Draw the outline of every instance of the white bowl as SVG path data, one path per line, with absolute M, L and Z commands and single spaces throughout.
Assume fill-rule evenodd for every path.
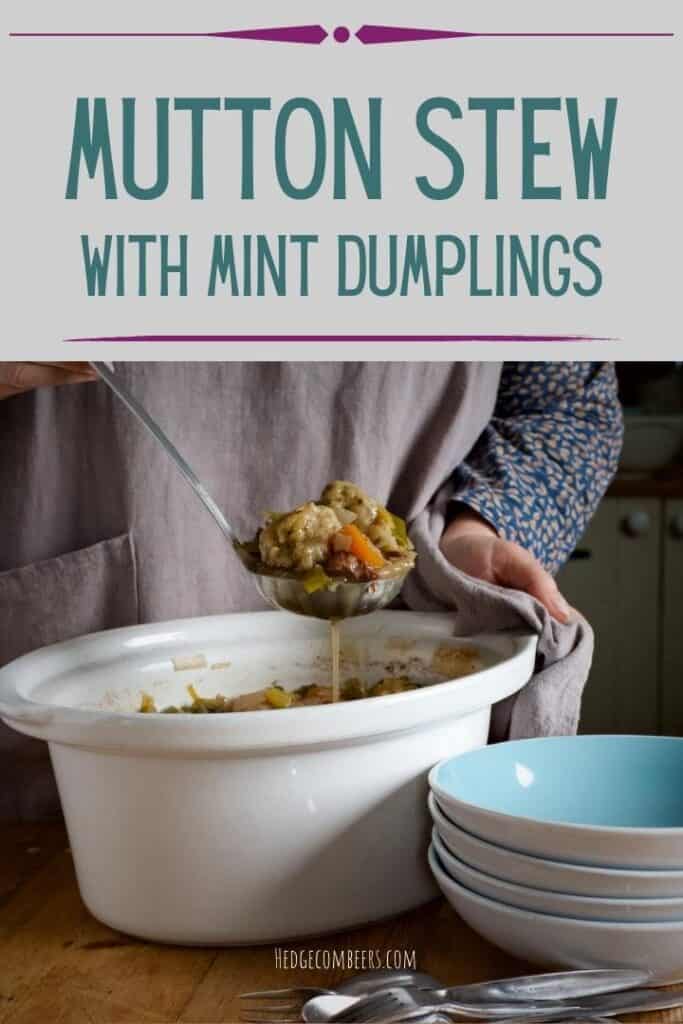
M 443 866 L 451 878 L 475 893 L 521 909 L 560 916 L 595 921 L 614 921 L 639 923 L 669 921 L 683 922 L 683 898 L 651 900 L 625 899 L 613 899 L 577 896 L 558 892 L 550 892 L 512 883 L 480 871 L 464 863 L 450 853 L 434 828 L 432 834 L 432 844 Z
M 639 924 L 580 920 L 521 910 L 476 894 L 451 879 L 440 864 L 434 850 L 430 847 L 429 864 L 439 886 L 448 901 L 462 919 L 480 935 L 516 958 L 547 966 L 561 966 L 581 969 L 600 968 L 631 968 L 648 970 L 658 984 L 675 983 L 683 977 L 683 923 L 669 922 Z
M 647 735 L 578 735 L 516 740 L 457 755 L 435 766 L 430 773 L 429 783 L 445 813 L 459 826 L 481 838 L 532 855 L 575 863 L 619 868 L 683 870 L 683 738 Z
M 529 636 L 474 637 L 484 667 L 474 675 L 410 692 L 338 705 L 222 715 L 143 715 L 135 713 L 143 690 L 154 696 L 159 706 L 187 699 L 186 685 L 193 682 L 201 693 L 235 695 L 278 680 L 293 687 L 329 676 L 329 632 L 322 622 L 281 612 L 263 612 L 140 626 L 86 637 L 27 655 L 0 671 L 0 715 L 17 730 L 49 741 L 83 900 L 95 916 L 115 928 L 151 939 L 189 944 L 228 944 L 266 942 L 339 930 L 395 914 L 433 898 L 434 886 L 423 857 L 428 835 L 426 775 L 434 760 L 487 742 L 491 705 L 520 689 L 533 673 L 536 639 Z M 458 647 L 450 615 L 382 612 L 343 625 L 344 673 L 380 677 L 389 669 L 432 680 L 431 659 L 441 645 Z
M 619 899 L 659 899 L 683 897 L 683 871 L 667 871 L 663 870 L 639 871 L 577 865 L 523 854 L 478 838 L 451 822 L 439 806 L 434 794 L 429 792 L 428 805 L 440 838 L 451 853 L 466 864 L 501 879 L 540 890 L 583 896 Z

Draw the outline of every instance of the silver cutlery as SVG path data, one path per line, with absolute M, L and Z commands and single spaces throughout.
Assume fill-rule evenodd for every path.
M 342 981 L 334 989 L 304 986 L 244 993 L 240 998 L 248 1003 L 243 1012 L 244 1024 L 267 1024 L 270 1020 L 281 1022 L 287 1014 L 291 1020 L 297 1021 L 304 1003 L 318 996 L 332 996 L 347 997 L 346 1002 L 336 1004 L 338 1011 L 350 1005 L 349 998 L 369 995 L 382 989 L 408 987 L 437 990 L 441 995 L 448 991 L 454 1000 L 494 1002 L 563 999 L 619 991 L 645 984 L 650 976 L 648 972 L 640 970 L 598 969 L 541 974 L 456 986 L 446 990 L 441 982 L 429 975 L 413 971 L 374 970 Z
M 538 974 L 450 987 L 444 991 L 450 993 L 455 1000 L 480 998 L 499 1002 L 518 999 L 541 1000 L 575 999 L 614 992 L 620 992 L 640 986 L 645 986 L 651 977 L 650 972 L 640 969 L 588 969 L 571 971 Z M 431 987 L 418 984 L 419 988 Z
M 319 1024 L 324 1021 L 344 1022 L 344 1024 L 363 1024 L 367 1022 L 382 1021 L 401 1012 L 407 1014 L 406 1019 L 420 1018 L 432 1012 L 441 1012 L 458 1021 L 497 1021 L 516 1020 L 522 1017 L 528 1021 L 546 1021 L 564 1019 L 582 1010 L 578 1003 L 556 1002 L 535 1002 L 509 1001 L 498 1003 L 484 1001 L 466 1002 L 437 994 L 449 990 L 426 990 L 406 987 L 388 989 L 350 1002 L 347 998 L 345 1007 L 336 1001 L 341 997 L 317 997 L 307 1002 L 302 1008 L 303 1020 L 309 1024 Z
M 414 1024 L 452 1024 L 459 1019 L 442 1009 L 438 1011 L 430 1010 L 408 1013 L 403 1010 L 392 1016 L 382 1018 L 382 1024 L 406 1024 L 406 1022 L 414 1022 Z M 598 1017 L 563 1017 L 554 1019 L 554 1024 L 620 1024 L 615 1017 L 606 1018 Z M 527 1017 L 506 1018 L 503 1022 L 492 1022 L 492 1024 L 536 1024 L 535 1019 L 531 1020 Z
M 397 996 L 397 1006 L 405 1002 L 410 1011 L 420 1006 L 419 1017 L 436 1012 L 457 1013 L 460 1020 L 485 1021 L 498 1021 L 521 1017 L 523 1013 L 528 1020 L 540 1018 L 544 1021 L 572 1013 L 578 1005 L 566 1003 L 552 1004 L 547 1001 L 543 1003 L 527 1003 L 521 1002 L 498 1004 L 481 1002 L 465 1003 L 442 1000 L 438 1002 L 433 995 L 434 990 L 405 987 L 380 990 L 369 996 L 352 996 L 334 993 L 315 996 L 304 1003 L 243 1009 L 239 1017 L 246 1024 L 293 1024 L 302 1020 L 311 1024 L 335 1020 L 364 1022 L 384 1019 L 384 1001 L 386 996 Z M 394 1013 L 393 1004 L 389 1012 Z M 550 1009 L 554 1004 L 558 1008 Z
M 621 992 L 594 996 L 579 1000 L 583 1012 L 596 1014 L 603 1016 L 610 1017 L 617 1013 L 635 1013 L 669 1009 L 683 1006 L 683 989 L 676 991 L 667 990 L 660 988 L 641 988 Z
M 414 1012 L 406 1015 L 405 1011 L 400 1011 L 397 1015 L 389 1017 L 382 1017 L 382 1024 L 432 1024 L 436 1021 L 441 1022 L 445 1021 L 449 1024 L 455 1024 L 458 1020 L 458 1016 L 453 1016 L 441 1009 L 440 1011 L 421 1011 L 418 1015 Z M 608 1018 L 596 1017 L 566 1017 L 553 1018 L 553 1024 L 620 1024 L 615 1017 Z M 531 1020 L 527 1017 L 506 1018 L 503 1022 L 493 1022 L 493 1024 L 536 1024 L 535 1019 Z
M 445 1013 L 453 1019 L 464 1021 L 476 1019 L 503 1022 L 521 1018 L 534 1024 L 572 1018 L 576 1020 L 593 1020 L 597 1017 L 610 1017 L 621 1012 L 632 1013 L 668 1009 L 683 1005 L 683 993 L 650 989 L 644 989 L 597 995 L 579 1001 L 574 1005 L 555 1003 L 539 1008 L 538 1003 L 531 1011 L 518 1002 L 516 1013 L 513 1004 L 508 1003 L 497 1017 L 491 1014 L 493 1004 L 474 1006 L 456 1002 L 448 998 L 438 999 L 433 991 L 404 988 L 396 988 L 357 1000 L 335 1014 L 324 1017 L 316 1015 L 315 999 L 303 1006 L 303 1016 L 306 1021 L 328 1020 L 348 1024 L 367 1024 L 397 1016 L 402 1020 L 418 1020 L 434 1011 Z
M 257 1024 L 272 1020 L 280 1023 L 284 1014 L 292 1015 L 290 1019 L 299 1022 L 301 1018 L 301 1009 L 306 1002 L 318 996 L 362 997 L 387 988 L 412 986 L 427 989 L 442 988 L 442 982 L 425 972 L 376 969 L 340 981 L 334 988 L 303 986 L 241 993 L 240 998 L 246 1004 L 241 1013 L 242 1019 L 248 1024 L 253 1021 Z
M 449 989 L 454 999 L 474 1001 L 480 999 L 490 1001 L 577 998 L 602 992 L 615 992 L 645 984 L 650 977 L 647 971 L 617 969 L 613 970 L 565 971 L 550 974 L 538 974 L 453 986 Z M 256 992 L 245 992 L 239 997 L 251 1001 L 248 1011 L 261 1014 L 260 1020 L 265 1020 L 270 1012 L 274 1015 L 294 1011 L 303 1006 L 304 1002 L 318 995 L 341 995 L 352 996 L 369 995 L 381 989 L 412 987 L 444 990 L 443 984 L 435 978 L 418 971 L 396 971 L 381 970 L 367 972 L 342 981 L 333 988 L 317 988 L 310 986 L 267 989 Z

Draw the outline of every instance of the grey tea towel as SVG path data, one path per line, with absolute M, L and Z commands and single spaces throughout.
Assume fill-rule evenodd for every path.
M 438 548 L 446 521 L 446 513 L 451 495 L 449 485 L 440 492 L 432 504 L 420 514 L 411 527 L 411 536 L 418 552 L 418 570 L 412 573 L 404 587 L 402 598 L 411 609 L 425 611 L 454 610 L 454 629 L 458 635 L 526 628 L 539 636 L 536 671 L 532 679 L 520 692 L 495 706 L 492 719 L 491 740 L 574 734 L 577 730 L 583 689 L 587 680 L 593 655 L 594 635 L 589 623 L 576 612 L 567 625 L 557 622 L 537 600 L 527 594 L 507 589 L 469 577 L 449 564 Z

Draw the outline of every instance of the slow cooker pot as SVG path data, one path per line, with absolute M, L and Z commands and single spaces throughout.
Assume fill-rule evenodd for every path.
M 185 944 L 252 944 L 325 933 L 384 918 L 427 902 L 436 892 L 425 861 L 429 834 L 426 775 L 435 761 L 486 744 L 492 704 L 521 689 L 533 673 L 536 637 L 514 634 L 456 639 L 451 615 L 389 611 L 345 623 L 342 629 L 342 674 L 377 678 L 402 671 L 425 683 L 434 679 L 435 652 L 444 647 L 475 646 L 482 666 L 475 674 L 400 694 L 333 705 L 221 715 L 143 715 L 136 712 L 143 692 L 151 694 L 159 707 L 186 701 L 188 682 L 204 694 L 247 692 L 276 681 L 289 688 L 329 678 L 328 631 L 321 622 L 278 612 L 239 614 L 133 627 L 88 636 L 33 652 L 0 670 L 0 717 L 22 733 L 48 740 L 83 900 L 94 916 L 116 929 L 148 939 Z

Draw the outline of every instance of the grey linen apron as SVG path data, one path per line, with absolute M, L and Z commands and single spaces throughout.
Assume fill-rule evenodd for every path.
M 454 468 L 465 458 L 492 415 L 500 376 L 500 363 L 120 363 L 117 368 L 207 484 L 240 533 L 249 537 L 265 511 L 288 509 L 318 495 L 327 480 L 339 477 L 357 482 L 409 521 L 420 553 L 418 575 L 405 595 L 412 608 L 463 606 L 463 632 L 476 627 L 477 591 L 488 589 L 446 566 L 437 549 Z M 242 573 L 231 550 L 166 457 L 101 383 L 43 390 L 0 401 L 0 665 L 38 647 L 92 631 L 146 622 L 263 607 L 261 600 Z M 37 819 L 57 813 L 57 802 L 44 744 L 19 736 L 0 723 L 0 819 Z M 584 673 L 571 666 L 554 686 L 535 686 L 550 698 L 535 697 L 519 715 L 508 707 L 499 723 L 500 734 L 569 731 L 575 728 Z M 528 624 L 543 636 L 550 664 L 579 648 L 586 654 L 586 626 L 558 629 L 530 598 L 493 589 L 504 615 L 486 617 L 487 628 Z

